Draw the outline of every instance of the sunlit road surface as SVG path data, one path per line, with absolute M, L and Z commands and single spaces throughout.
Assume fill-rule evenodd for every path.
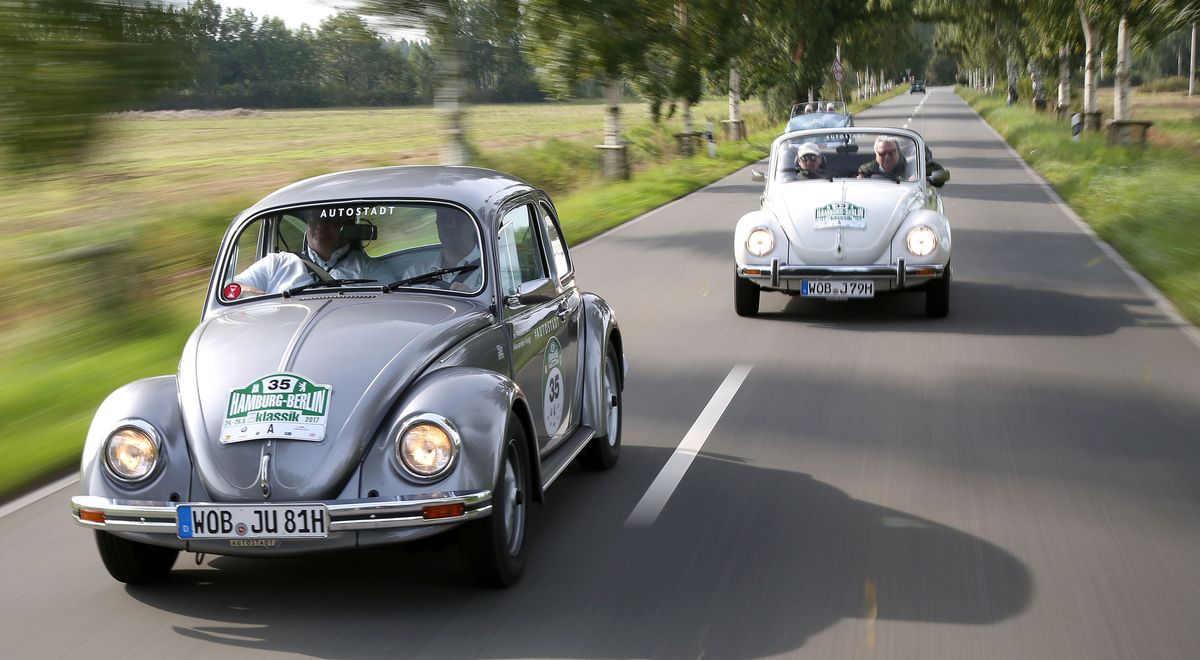
M 453 550 L 411 549 L 275 561 L 181 556 L 170 583 L 129 589 L 107 577 L 88 532 L 69 523 L 68 488 L 0 519 L 0 646 L 5 657 L 227 658 L 286 654 L 322 657 L 754 658 L 771 656 L 902 658 L 1186 658 L 1200 653 L 1200 344 L 1056 205 L 998 138 L 949 89 L 933 88 L 928 95 L 900 96 L 857 118 L 858 125 L 909 125 L 923 134 L 954 178 L 943 190 L 955 233 L 952 309 L 948 320 L 926 320 L 920 294 L 849 303 L 811 302 L 765 293 L 759 318 L 739 318 L 732 309 L 732 229 L 738 216 L 756 207 L 760 190 L 747 169 L 575 250 L 579 280 L 617 308 L 631 365 L 626 392 L 625 448 L 616 471 L 596 474 L 570 469 L 533 513 L 528 571 L 515 589 L 483 592 L 470 585 Z

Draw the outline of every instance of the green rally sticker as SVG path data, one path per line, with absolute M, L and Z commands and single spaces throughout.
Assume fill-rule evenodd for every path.
M 325 437 L 331 386 L 316 384 L 296 374 L 278 373 L 255 380 L 245 387 L 231 390 L 222 429 L 221 443 L 232 443 L 255 439 L 278 438 L 320 442 Z
M 843 228 L 865 229 L 865 221 L 866 209 L 848 202 L 834 202 L 815 209 L 814 229 Z

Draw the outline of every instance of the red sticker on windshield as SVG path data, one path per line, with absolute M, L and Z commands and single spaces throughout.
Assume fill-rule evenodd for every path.
M 238 299 L 242 291 L 242 287 L 236 282 L 230 282 L 224 289 L 224 297 L 227 299 Z

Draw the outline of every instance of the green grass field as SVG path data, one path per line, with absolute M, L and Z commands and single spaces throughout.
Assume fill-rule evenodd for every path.
M 27 180 L 7 180 L 0 188 L 0 198 L 7 206 L 0 248 L 21 258 L 0 262 L 0 275 L 9 285 L 0 291 L 0 500 L 75 467 L 92 414 L 107 394 L 124 383 L 147 376 L 174 373 L 184 343 L 198 320 L 203 291 L 223 230 L 237 212 L 278 187 L 308 176 L 357 167 L 436 162 L 437 117 L 431 109 L 395 109 L 257 112 L 249 114 L 164 113 L 112 118 L 107 149 L 82 168 Z M 601 183 L 596 145 L 602 142 L 603 115 L 598 103 L 472 107 L 469 132 L 477 164 L 496 166 L 552 191 L 569 243 L 578 243 L 692 191 L 765 156 L 780 127 L 769 122 L 753 100 L 743 107 L 751 138 L 741 143 L 719 142 L 718 157 L 675 158 L 671 132 L 681 130 L 677 117 L 653 128 L 640 104 L 625 104 L 622 116 L 636 170 L 632 181 Z M 693 114 L 701 131 L 708 116 L 718 123 L 728 108 L 724 98 L 701 102 Z M 903 88 L 851 107 L 856 111 L 901 92 Z
M 1110 146 L 1102 134 L 1086 132 L 1079 142 L 1071 142 L 1069 126 L 1049 113 L 1036 113 L 1027 105 L 1006 106 L 1003 97 L 982 95 L 960 88 L 959 93 L 1039 172 L 1053 185 L 1066 202 L 1106 241 L 1115 247 L 1135 268 L 1155 284 L 1193 324 L 1200 324 L 1200 184 L 1200 99 L 1189 101 L 1182 93 L 1134 94 L 1131 105 L 1133 119 L 1154 121 L 1147 147 Z M 1100 108 L 1111 117 L 1112 91 L 1100 94 Z

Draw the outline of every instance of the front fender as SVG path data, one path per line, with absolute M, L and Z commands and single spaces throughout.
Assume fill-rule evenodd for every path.
M 596 437 L 607 437 L 607 405 L 602 399 L 607 346 L 611 343 L 615 348 L 618 361 L 617 385 L 622 390 L 628 369 L 621 334 L 613 311 L 601 297 L 586 292 L 583 296 L 584 314 L 584 346 L 582 408 L 582 424 L 594 428 Z
M 80 480 L 82 495 L 130 500 L 178 501 L 187 497 L 192 468 L 181 417 L 175 376 L 161 376 L 134 381 L 116 390 L 105 399 L 94 416 L 82 451 Z M 160 449 L 160 463 L 145 482 L 129 486 L 108 475 L 102 463 L 102 448 L 109 435 L 125 420 L 140 419 L 152 425 L 162 438 L 163 445 Z
M 503 445 L 510 412 L 519 415 L 525 409 L 523 396 L 514 382 L 502 374 L 470 367 L 452 367 L 431 372 L 419 379 L 403 396 L 389 422 L 381 426 L 360 468 L 359 497 L 392 497 L 435 491 L 492 490 L 499 474 Z M 395 443 L 403 422 L 419 413 L 434 413 L 449 419 L 458 430 L 462 441 L 455 467 L 445 478 L 433 483 L 423 483 L 411 480 L 404 471 L 395 452 Z M 536 441 L 527 433 L 531 442 L 529 456 L 537 457 Z M 522 420 L 528 431 L 528 420 Z
M 945 264 L 949 262 L 951 254 L 951 236 L 950 223 L 946 217 L 934 210 L 923 208 L 912 213 L 900 224 L 892 240 L 892 264 L 899 258 L 904 258 L 909 265 L 918 264 Z M 921 225 L 928 226 L 935 232 L 938 242 L 936 249 L 928 255 L 920 257 L 911 254 L 906 247 L 906 238 L 909 231 L 913 228 Z
M 773 213 L 762 210 L 758 210 L 743 215 L 738 221 L 735 229 L 734 246 L 735 263 L 739 266 L 758 265 L 769 266 L 774 258 L 778 258 L 781 263 L 786 263 L 788 250 L 788 238 Z M 775 241 L 772 251 L 760 256 L 750 254 L 746 249 L 746 241 L 750 233 L 757 227 L 764 227 L 770 230 L 774 236 Z

